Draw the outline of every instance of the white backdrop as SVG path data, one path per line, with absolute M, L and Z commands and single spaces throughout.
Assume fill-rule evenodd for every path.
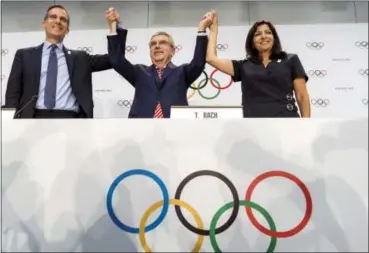
M 70 120 L 51 121 L 47 120 L 3 120 L 2 125 L 2 242 L 2 251 L 7 252 L 144 252 L 138 235 L 123 231 L 111 220 L 107 206 L 109 189 L 114 180 L 120 175 L 133 169 L 144 169 L 156 174 L 167 188 L 169 197 L 178 199 L 175 194 L 182 180 L 194 172 L 210 170 L 220 173 L 229 179 L 236 189 L 238 198 L 243 201 L 247 189 L 251 189 L 255 178 L 269 171 L 282 171 L 301 179 L 297 184 L 281 176 L 268 178 L 257 185 L 250 200 L 265 208 L 275 222 L 278 231 L 286 231 L 296 227 L 307 216 L 307 223 L 292 236 L 277 239 L 275 252 L 368 252 L 368 122 L 365 118 L 352 120 L 328 119 L 293 120 L 275 119 L 266 119 L 199 121 L 167 120 Z M 157 184 L 148 178 L 140 176 L 132 176 L 119 183 L 112 198 L 113 209 L 120 222 L 136 228 L 150 205 L 164 198 Z M 213 215 L 223 205 L 232 201 L 234 196 L 222 181 L 209 175 L 195 178 L 185 186 L 179 199 L 189 204 L 199 213 L 205 228 L 209 229 Z M 216 237 L 223 252 L 265 252 L 272 238 L 256 229 L 241 206 L 236 220 L 231 227 Z M 178 219 L 172 204 L 165 218 L 156 229 L 146 233 L 147 242 L 154 252 L 189 252 L 194 247 L 197 236 L 185 228 Z M 209 236 L 205 236 L 200 252 L 220 252 L 213 249 Z M 223 225 L 231 214 L 231 209 L 221 217 L 217 227 Z M 257 221 L 268 228 L 266 220 L 255 211 Z M 161 207 L 148 217 L 151 224 L 160 213 Z M 188 212 L 182 211 L 191 224 L 197 225 Z M 301 189 L 305 184 L 307 189 L 304 195 Z
M 367 117 L 368 97 L 368 24 L 337 24 L 333 25 L 299 25 L 277 26 L 277 30 L 281 38 L 283 48 L 289 52 L 298 54 L 306 71 L 310 77 L 308 85 L 312 106 L 312 117 L 341 117 L 346 118 Z M 101 118 L 123 118 L 127 117 L 134 90 L 123 78 L 113 70 L 93 74 L 95 109 L 94 107 L 95 117 Z M 165 30 L 172 34 L 179 49 L 172 62 L 178 65 L 191 60 L 195 44 L 196 28 L 163 28 L 161 29 L 130 29 L 128 36 L 127 57 L 134 63 L 142 63 L 151 64 L 149 56 L 148 42 L 151 34 L 159 30 Z M 5 91 L 8 77 L 15 52 L 19 48 L 39 45 L 44 39 L 44 32 L 35 32 L 31 33 L 14 33 L 2 35 L 2 104 L 4 104 Z M 218 90 L 209 83 L 201 92 L 205 96 L 213 96 L 219 93 L 215 99 L 204 99 L 199 93 L 189 89 L 188 95 L 190 105 L 240 105 L 241 99 L 240 83 L 233 83 L 226 89 Z M 220 27 L 218 56 L 236 59 L 241 59 L 245 56 L 244 43 L 249 27 Z M 84 49 L 94 54 L 107 52 L 107 42 L 106 35 L 108 30 L 95 30 L 93 31 L 72 31 L 66 39 L 65 45 L 72 49 Z M 230 77 L 217 71 L 213 76 L 225 87 L 230 81 Z M 206 71 L 209 77 L 213 69 L 207 64 Z M 198 84 L 204 77 L 203 75 L 197 80 Z

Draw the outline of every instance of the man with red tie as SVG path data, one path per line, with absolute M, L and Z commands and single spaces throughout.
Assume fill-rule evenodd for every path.
M 199 25 L 195 49 L 194 56 L 190 63 L 184 64 L 177 66 L 173 64 L 171 60 L 175 52 L 175 46 L 174 41 L 170 34 L 163 32 L 154 33 L 149 43 L 150 55 L 152 62 L 151 66 L 140 64 L 133 64 L 125 58 L 125 52 L 120 49 L 125 47 L 126 43 L 127 29 L 122 29 L 119 36 L 116 34 L 117 22 L 119 27 L 120 20 L 119 15 L 114 8 L 110 8 L 106 13 L 106 17 L 110 27 L 110 35 L 108 35 L 108 52 L 111 63 L 116 72 L 123 76 L 135 89 L 135 94 L 128 118 L 170 118 L 170 112 L 171 106 L 184 106 L 188 105 L 187 96 L 187 91 L 191 84 L 201 75 L 206 63 L 206 52 L 208 40 L 206 29 L 212 24 L 213 15 L 211 12 L 207 13 Z

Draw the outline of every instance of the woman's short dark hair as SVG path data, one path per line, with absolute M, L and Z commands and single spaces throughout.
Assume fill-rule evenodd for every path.
M 253 40 L 258 27 L 261 25 L 267 25 L 270 29 L 272 33 L 274 38 L 274 42 L 271 51 L 270 59 L 279 59 L 284 58 L 288 55 L 282 49 L 280 39 L 276 30 L 274 26 L 271 22 L 263 20 L 255 23 L 253 25 L 249 31 L 246 40 L 245 44 L 246 54 L 246 58 L 257 60 L 259 60 L 259 53 L 257 49 L 255 48 Z

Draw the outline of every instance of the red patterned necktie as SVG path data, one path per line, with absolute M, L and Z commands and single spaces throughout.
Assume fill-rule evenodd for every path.
M 154 118 L 164 118 L 164 117 L 163 113 L 162 108 L 159 102 L 158 102 L 156 107 L 155 110 L 154 114 Z M 158 76 L 161 81 L 161 79 L 163 71 L 163 69 L 157 69 L 158 73 Z

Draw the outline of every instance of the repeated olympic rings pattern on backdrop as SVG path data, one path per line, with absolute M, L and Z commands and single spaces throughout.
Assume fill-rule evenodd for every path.
M 368 99 L 362 99 L 362 103 L 365 105 L 368 105 Z
M 355 44 L 355 46 L 359 48 L 368 49 L 368 41 L 356 41 Z
M 228 49 L 228 44 L 217 44 L 216 48 L 221 51 L 226 51 L 224 50 Z
M 224 175 L 216 171 L 206 170 L 197 171 L 190 174 L 181 181 L 175 193 L 174 198 L 170 198 L 167 188 L 162 180 L 155 174 L 147 170 L 141 169 L 134 169 L 125 172 L 118 176 L 112 183 L 108 191 L 106 204 L 108 213 L 114 224 L 122 230 L 126 232 L 139 235 L 139 239 L 143 249 L 146 252 L 152 252 L 146 241 L 145 233 L 151 231 L 160 225 L 168 213 L 169 205 L 174 205 L 176 214 L 183 226 L 192 232 L 199 235 L 192 252 L 199 252 L 201 248 L 205 236 L 209 236 L 212 248 L 216 252 L 222 252 L 217 242 L 216 236 L 230 228 L 235 221 L 238 215 L 240 206 L 244 206 L 248 217 L 253 225 L 261 232 L 271 237 L 267 252 L 272 252 L 276 249 L 277 238 L 285 238 L 294 236 L 304 229 L 311 217 L 313 208 L 313 204 L 310 192 L 304 183 L 297 177 L 285 171 L 272 171 L 266 172 L 258 176 L 252 181 L 245 194 L 245 200 L 240 200 L 237 190 L 233 183 Z M 304 216 L 300 223 L 290 230 L 284 231 L 277 231 L 275 223 L 270 214 L 261 206 L 255 202 L 251 201 L 251 197 L 257 185 L 266 179 L 273 177 L 283 177 L 293 182 L 301 189 L 306 201 L 306 208 Z M 164 199 L 156 202 L 147 209 L 141 219 L 139 227 L 132 227 L 122 223 L 114 211 L 113 206 L 113 194 L 119 183 L 129 177 L 135 175 L 146 176 L 153 180 L 160 188 Z M 217 178 L 226 184 L 232 193 L 233 200 L 227 203 L 218 209 L 211 221 L 209 230 L 205 229 L 202 219 L 196 210 L 188 203 L 180 199 L 184 187 L 192 180 L 201 176 L 209 176 Z M 267 228 L 260 224 L 253 214 L 252 209 L 254 209 L 263 215 L 267 221 L 270 229 Z M 198 227 L 191 225 L 182 214 L 181 206 L 192 214 Z M 233 209 L 229 218 L 223 225 L 216 227 L 217 223 L 222 215 L 233 207 Z M 155 211 L 162 206 L 161 211 L 157 219 L 150 224 L 145 226 L 151 214 Z
M 324 107 L 328 106 L 330 102 L 329 99 L 326 99 L 319 98 L 315 99 L 311 99 L 311 104 L 312 104 L 317 107 Z
M 1 76 L 1 81 L 5 79 L 6 77 L 3 73 Z
M 125 48 L 126 51 L 130 53 L 134 53 L 137 49 L 137 48 L 138 47 L 134 46 L 127 45 Z
M 358 72 L 360 75 L 367 76 L 369 75 L 369 70 L 367 69 L 360 69 Z
M 91 47 L 78 47 L 78 50 L 82 50 L 89 54 L 92 54 L 93 52 L 93 48 Z
M 327 75 L 327 71 L 325 70 L 309 70 L 308 73 L 309 76 L 323 77 Z
M 191 99 L 196 93 L 197 92 L 203 99 L 210 100 L 214 99 L 220 95 L 222 89 L 223 90 L 227 89 L 233 84 L 233 80 L 229 75 L 230 80 L 225 86 L 221 86 L 220 82 L 216 79 L 214 77 L 215 73 L 219 70 L 215 69 L 211 72 L 210 77 L 204 70 L 203 72 L 204 78 L 197 83 L 193 83 L 190 87 L 192 91 L 187 97 L 187 99 Z M 204 95 L 202 90 L 206 85 L 207 87 L 208 82 L 217 90 L 215 94 L 211 96 Z
M 319 50 L 324 47 L 324 43 L 322 42 L 317 42 L 313 41 L 315 42 L 307 42 L 306 45 L 308 48 L 313 49 Z
M 130 108 L 132 106 L 133 100 L 118 100 L 117 103 L 118 106 L 122 108 L 124 107 L 125 108 Z
M 8 49 L 1 49 L 1 56 L 4 56 L 8 54 L 9 53 Z
M 175 52 L 178 52 L 182 50 L 183 49 L 182 45 L 176 45 L 175 48 Z

